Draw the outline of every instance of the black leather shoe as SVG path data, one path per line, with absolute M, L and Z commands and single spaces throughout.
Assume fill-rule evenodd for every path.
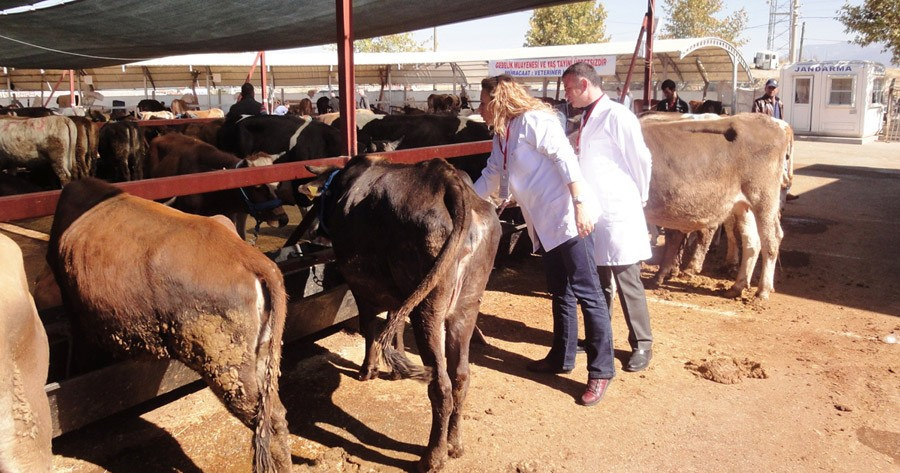
M 527 364 L 526 369 L 531 372 L 541 373 L 562 374 L 567 374 L 572 372 L 572 368 L 566 369 L 552 363 L 546 359 L 540 359 L 538 360 L 532 361 Z
M 587 352 L 585 352 L 584 343 L 586 343 L 582 340 L 578 340 L 576 344 L 576 351 L 575 349 L 576 354 L 583 354 Z
M 639 349 L 633 351 L 631 356 L 627 364 L 623 368 L 624 371 L 633 372 L 641 371 L 647 368 L 652 357 L 652 349 Z

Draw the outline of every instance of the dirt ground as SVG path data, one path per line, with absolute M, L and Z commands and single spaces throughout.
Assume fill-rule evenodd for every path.
M 730 279 L 713 269 L 721 256 L 711 255 L 703 276 L 676 280 L 648 292 L 655 342 L 651 368 L 638 374 L 619 371 L 602 403 L 588 409 L 575 403 L 587 378 L 582 357 L 570 375 L 538 375 L 525 371 L 525 363 L 545 355 L 551 334 L 550 308 L 539 257 L 529 257 L 493 273 L 478 320 L 489 344 L 472 346 L 472 380 L 462 426 L 467 453 L 446 463 L 446 472 L 717 471 L 900 471 L 900 344 L 888 342 L 900 334 L 900 143 L 860 145 L 799 142 L 793 192 L 801 197 L 787 205 L 783 222 L 785 234 L 773 297 L 766 304 L 752 301 L 748 290 L 740 300 L 723 297 Z M 396 472 L 413 470 L 427 440 L 430 418 L 425 385 L 414 381 L 356 381 L 356 373 L 363 358 L 363 341 L 355 332 L 341 331 L 319 341 L 286 347 L 280 393 L 288 410 L 296 472 Z M 250 472 L 250 432 L 227 413 L 208 389 L 196 384 L 147 405 L 111 417 L 53 440 L 55 472 Z M 618 305 L 612 314 L 618 369 L 628 356 L 625 322 Z M 646 265 L 644 275 L 647 285 L 655 266 Z M 18 241 L 39 251 L 41 243 Z

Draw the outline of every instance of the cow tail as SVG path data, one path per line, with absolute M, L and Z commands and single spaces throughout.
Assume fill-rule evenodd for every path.
M 466 186 L 453 170 L 453 184 L 447 188 L 444 199 L 450 213 L 453 226 L 451 233 L 445 242 L 432 268 L 413 293 L 406 299 L 401 307 L 389 317 L 387 326 L 376 341 L 375 354 L 380 346 L 382 355 L 389 368 L 402 377 L 426 381 L 431 379 L 431 371 L 428 367 L 413 365 L 402 353 L 395 350 L 390 342 L 392 337 L 405 322 L 406 318 L 411 312 L 434 288 L 439 280 L 449 271 L 459 255 L 469 214 L 463 186 Z
M 257 342 L 257 360 L 265 359 L 265 363 L 261 372 L 257 364 L 259 395 L 259 399 L 256 411 L 256 424 L 253 438 L 254 466 L 254 473 L 277 471 L 277 466 L 272 454 L 272 448 L 280 448 L 278 444 L 273 445 L 272 440 L 276 433 L 276 427 L 273 422 L 273 407 L 278 398 L 278 381 L 280 374 L 281 347 L 286 313 L 286 296 L 283 280 L 267 271 L 257 275 L 267 296 L 266 305 L 266 320 L 261 324 L 259 338 Z
M 788 168 L 787 185 L 791 184 L 793 180 L 794 168 L 794 136 L 793 132 L 790 127 L 788 130 L 788 143 L 787 154 L 785 158 L 788 160 Z
M 77 169 L 77 156 L 78 134 L 78 128 L 74 121 L 66 117 L 66 123 L 68 134 L 68 143 L 66 147 L 64 159 L 64 168 L 69 174 L 69 180 L 73 179 L 78 176 Z

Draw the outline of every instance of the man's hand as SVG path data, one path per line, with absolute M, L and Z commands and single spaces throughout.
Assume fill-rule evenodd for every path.
M 588 217 L 587 214 L 584 210 L 584 204 L 579 203 L 575 205 L 575 214 L 576 226 L 579 232 L 579 236 L 583 238 L 589 236 L 593 230 L 594 224 Z

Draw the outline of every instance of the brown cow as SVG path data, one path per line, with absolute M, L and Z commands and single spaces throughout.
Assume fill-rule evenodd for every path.
M 143 178 L 145 162 L 148 146 L 143 134 L 136 122 L 128 120 L 110 122 L 101 128 L 98 147 L 99 159 L 96 175 L 109 181 L 123 181 L 138 180 Z
M 186 115 L 190 108 L 186 101 L 179 99 L 173 99 L 170 106 L 170 109 L 173 115 L 177 117 L 182 117 Z
M 99 141 L 100 131 L 102 124 L 86 117 L 70 116 L 69 118 L 75 123 L 77 131 L 77 136 L 75 156 L 75 164 L 73 167 L 73 177 L 80 178 L 93 175 L 93 169 L 98 157 Z
M 88 177 L 66 186 L 61 194 L 51 228 L 47 259 L 60 287 L 63 300 L 78 336 L 118 356 L 177 359 L 199 373 L 232 414 L 253 430 L 254 472 L 290 472 L 291 458 L 285 410 L 277 394 L 282 335 L 286 312 L 286 297 L 282 274 L 274 263 L 215 219 L 189 215 L 155 202 L 129 195 L 102 181 Z
M 489 277 L 501 232 L 499 221 L 491 205 L 479 198 L 452 166 L 444 160 L 432 160 L 413 165 L 391 164 L 382 160 L 359 156 L 350 160 L 342 170 L 309 167 L 319 178 L 305 187 L 322 189 L 322 225 L 332 240 L 337 265 L 355 297 L 367 343 L 366 359 L 361 370 L 361 379 L 368 379 L 377 375 L 377 360 L 373 360 L 381 349 L 387 365 L 400 375 L 429 381 L 428 391 L 432 404 L 432 425 L 427 450 L 420 463 L 421 470 L 434 471 L 441 469 L 447 455 L 458 458 L 463 452 L 460 426 L 461 414 L 469 384 L 468 355 L 481 297 Z M 388 342 L 403 324 L 409 314 L 420 353 L 427 368 L 413 367 Z M 388 326 L 372 346 L 373 318 L 384 310 L 392 313 Z
M 22 119 L 8 118 L 0 120 L 0 169 L 14 169 L 19 166 L 29 167 L 43 163 L 49 164 L 63 187 L 73 179 L 73 167 L 75 163 L 75 153 L 78 134 L 75 123 L 67 117 L 59 116 L 48 116 L 46 117 Z
M 743 232 L 743 257 L 738 276 L 728 295 L 737 296 L 748 286 L 761 246 L 762 266 L 756 296 L 765 300 L 773 290 L 774 266 L 783 232 L 779 221 L 779 194 L 781 185 L 792 178 L 792 167 L 787 174 L 783 172 L 784 161 L 792 156 L 793 134 L 787 123 L 761 114 L 741 114 L 736 116 L 705 120 L 642 121 L 643 135 L 654 159 L 648 202 L 644 210 L 648 223 L 684 232 L 714 228 L 732 215 Z
M 47 379 L 49 363 L 49 349 L 48 340 L 28 288 L 21 249 L 9 238 L 0 233 L 0 335 L 0 370 L 4 386 L 0 391 L 0 409 L 4 413 L 0 420 L 0 472 L 50 472 L 52 467 L 51 439 L 52 431 L 49 402 L 44 389 Z
M 216 147 L 217 141 L 217 137 L 220 129 L 224 123 L 224 117 L 210 122 L 200 123 L 190 123 L 185 126 L 184 135 L 193 137 L 210 144 Z
M 188 213 L 208 216 L 223 214 L 232 220 L 241 238 L 245 238 L 246 220 L 248 213 L 254 217 L 258 224 L 265 220 L 272 227 L 282 227 L 288 224 L 288 217 L 274 193 L 274 187 L 266 184 L 192 195 L 179 196 L 168 205 Z M 152 141 L 147 171 L 152 178 L 175 176 L 243 167 L 260 155 L 252 155 L 243 160 L 194 138 L 175 133 L 161 135 Z

